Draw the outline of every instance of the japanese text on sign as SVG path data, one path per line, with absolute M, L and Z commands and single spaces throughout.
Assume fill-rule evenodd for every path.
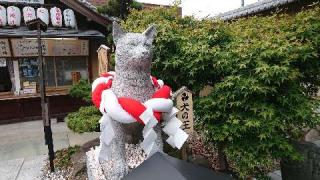
M 10 46 L 9 48 L 9 43 L 8 39 L 0 39 L 0 57 L 11 57 Z
M 89 54 L 89 41 L 87 40 L 42 40 L 42 51 L 44 56 L 88 56 Z M 11 39 L 12 44 L 13 56 L 16 57 L 37 56 L 38 56 L 38 47 L 37 40 L 35 39 Z
M 177 115 L 179 120 L 180 119 L 182 122 L 182 129 L 189 134 L 191 134 L 193 131 L 193 108 L 192 93 L 188 91 L 182 91 L 177 97 L 177 107 L 179 110 L 178 115 Z

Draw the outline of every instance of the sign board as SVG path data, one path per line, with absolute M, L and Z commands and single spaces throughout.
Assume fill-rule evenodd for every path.
M 192 94 L 191 92 L 187 90 L 180 91 L 176 98 L 176 105 L 179 110 L 179 111 L 177 114 L 178 120 L 179 118 L 182 122 L 183 123 L 181 128 L 187 133 L 190 134 L 192 134 L 194 130 L 193 125 L 194 127 L 194 123 L 193 106 Z
M 36 39 L 11 39 L 12 49 L 14 58 L 15 57 L 25 57 L 34 56 L 38 56 L 38 44 Z M 43 55 L 48 55 L 48 45 L 47 41 L 43 40 L 42 41 L 42 49 Z
M 89 41 L 87 40 L 62 40 L 44 39 L 46 40 L 42 40 L 42 48 L 43 56 L 88 56 L 89 54 Z M 11 39 L 13 55 L 15 57 L 31 57 L 38 56 L 38 44 L 36 39 Z
M 9 43 L 8 39 L 0 39 L 0 57 L 11 57 L 11 55 Z
M 0 0 L 0 3 L 4 2 L 7 3 L 20 3 L 35 4 L 44 4 L 44 0 Z
M 89 41 L 87 40 L 52 40 L 54 41 L 49 41 L 50 50 L 49 51 L 51 56 L 88 56 L 89 54 Z

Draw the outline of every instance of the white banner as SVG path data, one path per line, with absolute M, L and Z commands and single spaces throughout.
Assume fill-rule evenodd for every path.
M 19 8 L 14 6 L 9 6 L 7 9 L 7 17 L 8 25 L 11 26 L 20 26 L 21 20 L 21 13 Z
M 63 22 L 62 12 L 60 8 L 54 7 L 50 9 L 50 12 L 51 22 L 54 27 L 62 27 L 62 20 Z
M 6 15 L 7 11 L 6 13 L 6 8 L 0 5 L 0 26 L 6 26 L 7 22 L 7 13 Z
M 76 26 L 76 20 L 74 12 L 72 9 L 65 9 L 63 12 L 64 18 L 64 22 L 66 27 L 68 27 L 75 28 Z
M 37 17 L 41 19 L 46 25 L 49 25 L 49 13 L 47 9 L 45 8 L 38 8 L 37 11 Z
M 4 2 L 17 3 L 22 3 L 37 4 L 44 4 L 44 0 L 0 0 L 0 2 Z
M 24 7 L 23 10 L 23 15 L 25 23 L 26 23 L 34 19 L 36 19 L 36 15 L 35 10 L 33 7 L 26 6 L 28 7 Z

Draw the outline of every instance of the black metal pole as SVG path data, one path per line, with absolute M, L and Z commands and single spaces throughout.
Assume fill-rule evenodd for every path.
M 52 135 L 51 122 L 49 117 L 48 108 L 48 102 L 46 97 L 45 86 L 45 78 L 43 62 L 42 53 L 41 34 L 40 22 L 38 22 L 37 25 L 37 31 L 38 51 L 38 60 L 40 76 L 40 91 L 41 99 L 42 115 L 44 130 L 45 139 L 45 143 L 48 147 L 48 152 L 50 164 L 50 168 L 51 172 L 54 172 L 54 162 L 53 164 L 54 157 L 53 140 Z
M 244 5 L 244 0 L 241 0 L 241 7 L 245 6 Z

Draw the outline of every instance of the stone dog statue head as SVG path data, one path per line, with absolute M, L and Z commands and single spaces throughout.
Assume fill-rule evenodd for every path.
M 151 63 L 153 54 L 152 51 L 152 43 L 156 34 L 156 30 L 155 25 L 152 25 L 148 28 L 142 33 L 127 33 L 122 29 L 118 23 L 113 22 L 113 39 L 116 46 L 115 56 L 116 62 L 115 60 L 116 65 L 115 70 L 135 71 L 148 72 L 150 73 L 151 69 Z

